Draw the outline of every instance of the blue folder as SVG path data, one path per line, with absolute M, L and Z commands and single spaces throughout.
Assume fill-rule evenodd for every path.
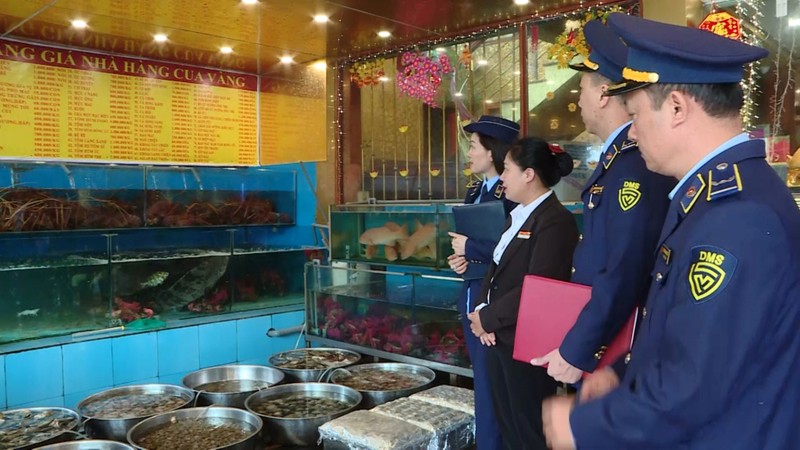
M 466 236 L 470 239 L 492 242 L 492 248 L 496 245 L 506 228 L 506 219 L 503 201 L 489 201 L 482 203 L 452 207 L 455 225 L 455 232 Z M 467 270 L 461 277 L 466 280 L 483 278 L 489 269 L 489 263 L 481 263 L 469 262 Z

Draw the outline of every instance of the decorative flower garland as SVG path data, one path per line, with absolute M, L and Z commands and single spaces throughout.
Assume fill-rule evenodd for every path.
M 401 59 L 402 70 L 397 73 L 397 85 L 403 93 L 413 98 L 417 98 L 430 106 L 437 107 L 436 98 L 438 94 L 443 75 L 454 71 L 449 58 L 444 52 L 437 57 L 432 58 L 423 53 L 404 52 Z
M 613 8 L 600 10 L 591 10 L 586 13 L 582 19 L 566 20 L 565 25 L 565 30 L 556 38 L 554 42 L 547 51 L 548 58 L 556 61 L 559 68 L 566 68 L 571 60 L 577 55 L 581 55 L 585 57 L 589 56 L 589 48 L 586 43 L 583 31 L 584 25 L 591 20 L 599 19 L 605 23 L 608 15 L 614 12 L 624 12 L 620 7 L 614 7 Z
M 384 68 L 384 59 L 377 59 L 368 61 L 354 63 L 349 69 L 351 82 L 355 83 L 359 88 L 370 85 L 376 85 L 380 83 L 380 78 L 385 75 Z

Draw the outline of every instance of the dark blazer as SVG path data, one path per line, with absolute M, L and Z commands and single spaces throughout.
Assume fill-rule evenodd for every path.
M 490 304 L 479 311 L 482 327 L 488 332 L 494 332 L 498 343 L 513 346 L 523 280 L 525 275 L 532 274 L 562 280 L 570 280 L 572 256 L 578 241 L 578 229 L 574 218 L 553 193 L 533 211 L 519 231 L 531 233 L 527 240 L 516 236 L 508 246 L 501 258 L 499 265 L 492 262 L 483 284 L 479 299 L 483 302 L 491 289 Z

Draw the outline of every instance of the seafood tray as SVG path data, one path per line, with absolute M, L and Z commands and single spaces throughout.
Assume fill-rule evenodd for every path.
M 86 403 L 79 406 L 79 412 L 85 417 L 108 419 L 124 419 L 145 417 L 177 409 L 187 404 L 192 399 L 178 393 L 171 393 L 167 392 L 161 393 L 129 393 L 115 396 L 113 392 L 108 395 Z
M 442 406 L 458 410 L 474 416 L 474 391 L 467 389 L 453 386 L 441 385 L 412 395 L 411 398 L 427 402 L 435 405 Z
M 319 427 L 320 436 L 324 444 L 324 450 L 414 450 L 428 448 L 434 437 L 434 433 L 407 422 L 370 411 L 356 411 L 331 421 Z
M 31 408 L 29 409 L 19 409 L 0 412 L 0 449 L 31 448 L 36 444 L 52 443 L 65 440 L 71 440 L 71 438 L 61 438 L 64 433 L 72 433 L 80 423 L 80 418 L 74 411 L 63 408 Z
M 457 410 L 410 398 L 401 398 L 376 407 L 370 411 L 408 422 L 434 433 L 434 437 L 428 446 L 428 450 L 441 450 L 453 448 L 458 449 L 473 445 L 475 436 L 475 422 L 473 416 Z
M 346 366 L 356 363 L 361 358 L 357 354 L 347 351 L 331 349 L 304 349 L 298 350 L 283 352 L 271 357 L 269 361 L 271 365 L 280 369 L 311 370 L 320 370 Z
M 331 415 L 355 406 L 352 402 L 341 400 L 337 398 L 324 397 L 303 393 L 296 393 L 280 397 L 253 401 L 249 406 L 252 411 L 265 416 L 284 418 L 312 418 Z
M 352 388 L 361 391 L 393 391 L 411 389 L 418 387 L 430 382 L 430 379 L 423 376 L 411 373 L 403 373 L 380 368 L 376 368 L 360 369 L 356 366 L 351 372 L 344 369 L 336 374 L 335 382 Z
M 190 418 L 191 419 L 178 420 L 154 431 L 142 437 L 138 444 L 150 450 L 184 450 L 213 449 L 228 446 L 243 440 L 252 434 L 249 430 L 243 428 L 239 422 L 231 420 L 222 420 L 218 419 L 213 421 Z

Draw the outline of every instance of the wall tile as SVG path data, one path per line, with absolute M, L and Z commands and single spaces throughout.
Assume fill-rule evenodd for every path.
M 237 360 L 237 326 L 236 321 L 228 321 L 198 326 L 198 333 L 199 367 L 202 368 L 230 363 L 235 363 Z
M 156 333 L 146 333 L 115 338 L 112 342 L 113 366 L 113 381 L 115 385 L 125 384 L 133 381 L 156 377 L 158 373 L 158 353 Z
M 183 377 L 189 373 L 180 372 L 182 373 L 171 374 L 167 375 L 160 375 L 158 378 L 158 382 L 163 384 L 167 384 L 182 385 L 182 381 Z
M 138 385 L 145 384 L 156 384 L 160 383 L 158 377 L 150 377 L 150 378 L 135 380 L 115 385 L 115 387 L 124 386 Z
M 5 356 L 0 354 L 0 410 L 5 409 L 6 405 L 7 405 L 6 401 L 6 397 L 5 362 Z
M 6 355 L 6 401 L 9 406 L 27 404 L 46 399 L 50 399 L 63 396 L 63 376 L 62 353 L 61 346 L 41 349 Z
M 9 405 L 8 409 L 28 408 L 41 407 L 64 407 L 65 405 L 64 397 L 61 396 L 56 397 L 38 400 L 22 404 L 16 405 Z
M 158 375 L 170 375 L 178 373 L 187 374 L 199 368 L 198 331 L 198 326 L 166 330 L 158 332 Z
M 270 339 L 266 335 L 267 331 L 271 328 L 271 316 L 265 316 L 239 320 L 237 322 L 237 337 L 238 361 L 258 359 L 261 364 L 265 364 L 269 356 L 273 353 Z
M 65 395 L 113 385 L 112 343 L 110 338 L 71 344 L 62 346 L 64 365 L 64 391 Z

